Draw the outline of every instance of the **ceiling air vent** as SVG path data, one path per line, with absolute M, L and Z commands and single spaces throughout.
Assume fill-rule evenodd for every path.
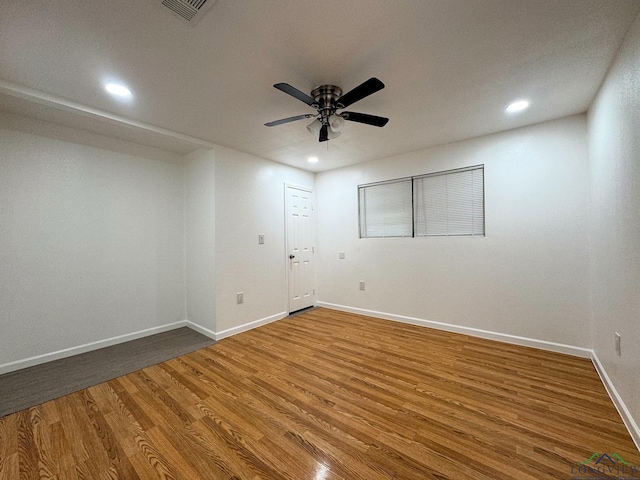
M 208 10 L 215 4 L 217 0 L 162 0 L 162 5 L 172 11 L 176 15 L 180 17 L 193 26 L 204 14 Z

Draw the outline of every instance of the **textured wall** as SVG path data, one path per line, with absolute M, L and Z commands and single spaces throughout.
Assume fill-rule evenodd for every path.
M 184 319 L 183 193 L 182 166 L 6 129 L 0 129 L 0 298 L 0 365 L 24 359 L 173 323 Z
M 257 320 L 288 312 L 287 279 L 285 249 L 285 183 L 314 188 L 314 174 L 222 147 L 216 147 L 215 195 L 216 209 L 216 332 L 235 328 Z M 244 303 L 237 306 L 236 297 L 237 292 L 244 292 Z M 265 234 L 265 242 L 262 246 L 258 244 L 258 234 Z
M 213 150 L 202 150 L 186 156 L 184 160 L 185 168 L 185 229 L 186 247 L 185 252 L 186 258 L 187 318 L 192 322 L 215 333 L 216 293 L 215 272 L 216 268 L 215 249 L 215 155 Z
M 620 395 L 638 424 L 640 420 L 640 179 L 640 19 L 636 19 L 588 115 L 591 189 L 591 289 L 593 328 L 593 347 Z M 622 335 L 622 355 L 617 357 L 614 347 L 614 331 Z
M 318 237 L 320 256 L 319 299 L 325 302 L 582 347 L 590 344 L 588 297 L 588 171 L 585 116 L 576 116 L 565 119 L 412 153 L 317 175 L 316 184 L 319 210 Z M 450 237 L 359 239 L 357 188 L 359 184 L 468 166 L 485 164 L 486 238 Z M 366 291 L 358 291 L 359 280 L 366 281 Z M 345 252 L 347 258 L 339 260 L 339 252 Z

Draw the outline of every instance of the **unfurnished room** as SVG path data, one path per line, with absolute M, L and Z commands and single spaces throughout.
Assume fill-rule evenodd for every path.
M 3 0 L 0 18 L 0 480 L 34 479 L 543 480 L 640 479 L 640 0 L 138 0 L 30 2 Z

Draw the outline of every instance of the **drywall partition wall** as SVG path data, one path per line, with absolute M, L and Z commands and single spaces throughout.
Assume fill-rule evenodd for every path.
M 185 189 L 186 291 L 187 319 L 191 322 L 190 326 L 211 337 L 215 337 L 216 326 L 215 317 L 216 312 L 215 249 L 215 156 L 214 150 L 200 150 L 184 157 L 185 175 Z
M 49 138 L 109 151 L 115 153 L 172 163 L 182 163 L 183 155 L 173 152 L 112 137 L 87 131 L 52 123 L 42 120 L 2 111 L 0 115 L 0 127 L 6 128 Z
M 640 321 L 640 19 L 635 20 L 588 114 L 591 191 L 590 233 L 591 237 L 590 259 L 591 275 L 592 343 L 597 356 L 617 393 L 635 420 L 635 428 L 628 423 L 636 442 L 640 447 Z M 614 336 L 615 331 L 621 335 L 621 356 L 616 355 Z
M 0 128 L 0 309 L 0 371 L 8 371 L 169 328 L 184 320 L 183 166 L 20 132 L 12 129 Z
M 215 147 L 215 202 L 216 208 L 215 231 L 216 271 L 216 331 L 219 338 L 237 333 L 248 328 L 281 318 L 287 314 L 287 295 L 285 245 L 285 183 L 311 188 L 314 186 L 314 174 L 222 147 Z M 236 294 L 243 292 L 243 304 L 237 304 Z M 264 234 L 264 244 L 258 244 L 258 234 Z
M 318 238 L 321 268 L 318 281 L 320 303 L 443 323 L 585 348 L 589 347 L 587 230 L 588 166 L 586 144 L 586 118 L 582 115 L 340 169 L 317 174 Z M 485 183 L 486 237 L 371 238 L 358 239 L 358 184 L 470 166 L 484 163 Z M 359 290 L 359 281 L 365 281 L 365 291 Z

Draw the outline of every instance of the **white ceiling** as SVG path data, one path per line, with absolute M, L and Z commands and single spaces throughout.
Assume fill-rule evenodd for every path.
M 266 0 L 219 0 L 194 27 L 185 23 L 161 6 L 160 0 L 58 0 L 54 2 L 1 1 L 0 23 L 0 110 L 32 116 L 182 153 L 214 143 L 312 171 L 322 171 L 587 111 L 621 42 L 640 9 L 639 0 Z M 307 133 L 304 120 L 270 128 L 264 122 L 314 111 L 309 106 L 273 88 L 273 83 L 286 82 L 307 93 L 319 84 L 336 84 L 346 91 L 375 76 L 387 84 L 385 89 L 351 106 L 349 110 L 391 118 L 383 129 L 347 121 L 340 138 L 322 144 Z M 129 103 L 112 99 L 102 88 L 106 79 L 125 82 L 135 94 Z M 530 109 L 517 115 L 506 115 L 503 107 L 518 97 L 530 99 Z M 311 166 L 306 160 L 310 156 L 320 157 L 320 163 Z

